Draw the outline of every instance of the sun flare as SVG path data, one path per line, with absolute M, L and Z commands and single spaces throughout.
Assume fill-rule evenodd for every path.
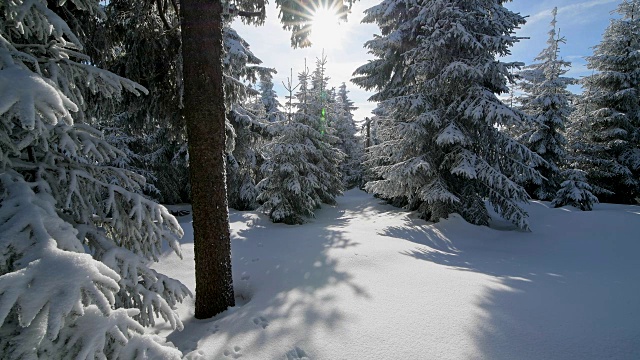
M 312 17 L 311 26 L 311 31 L 310 40 L 313 47 L 325 49 L 335 49 L 340 47 L 346 35 L 346 22 L 344 21 L 336 8 L 328 7 L 320 7 L 315 10 Z

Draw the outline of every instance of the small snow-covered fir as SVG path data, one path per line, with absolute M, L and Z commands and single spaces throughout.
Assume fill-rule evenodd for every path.
M 353 111 L 357 109 L 352 101 L 347 97 L 349 92 L 346 88 L 346 84 L 342 83 L 337 93 L 332 107 L 335 114 L 335 118 L 331 125 L 335 130 L 336 135 L 339 139 L 338 147 L 345 155 L 345 159 L 341 166 L 341 170 L 344 180 L 345 188 L 349 189 L 358 186 L 362 186 L 362 168 L 361 164 L 363 155 L 363 143 L 361 138 L 357 136 L 358 130 L 353 115 Z
M 567 86 L 576 83 L 575 79 L 563 76 L 569 71 L 571 63 L 559 58 L 559 45 L 567 41 L 558 34 L 556 24 L 557 8 L 553 9 L 552 14 L 551 29 L 548 33 L 547 47 L 534 59 L 536 63 L 526 66 L 524 70 L 518 73 L 521 80 L 518 85 L 524 94 L 518 98 L 520 109 L 529 115 L 531 119 L 524 127 L 519 135 L 519 139 L 533 151 L 540 155 L 546 162 L 538 168 L 544 178 L 540 184 L 530 183 L 526 186 L 534 198 L 545 200 L 550 200 L 554 198 L 562 180 L 560 172 L 566 161 L 567 154 L 565 148 L 567 143 L 564 133 L 569 116 L 573 110 L 570 104 L 573 97 L 572 93 L 567 90 Z
M 277 94 L 274 89 L 274 85 L 272 80 L 272 76 L 261 76 L 259 85 L 261 96 L 261 101 L 265 107 L 266 117 L 269 122 L 275 122 L 283 120 L 284 115 L 281 110 L 281 104 L 277 98 Z
M 331 118 L 336 115 L 328 112 L 327 83 L 324 73 L 325 59 L 318 59 L 318 62 L 312 78 L 307 69 L 299 74 L 300 87 L 296 95 L 298 101 L 296 105 L 298 109 L 291 119 L 279 123 L 278 135 L 266 145 L 267 158 L 261 168 L 266 177 L 257 186 L 259 190 L 258 201 L 262 202 L 261 209 L 269 214 L 273 222 L 283 222 L 289 224 L 300 224 L 306 221 L 322 203 L 333 204 L 336 196 L 342 192 L 343 186 L 339 166 L 345 154 L 333 146 L 338 140 L 331 125 Z

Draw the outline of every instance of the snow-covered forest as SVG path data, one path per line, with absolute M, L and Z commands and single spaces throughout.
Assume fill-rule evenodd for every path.
M 548 10 L 547 42 L 532 63 L 507 60 L 528 17 L 510 10 L 504 0 L 372 0 L 361 22 L 375 25 L 379 32 L 362 43 L 372 57 L 352 69 L 353 78 L 330 78 L 331 58 L 322 50 L 282 84 L 274 82 L 275 64 L 264 63 L 234 26 L 240 22 L 259 27 L 270 16 L 278 18 L 293 47 L 309 47 L 313 41 L 313 18 L 320 7 L 345 20 L 355 0 L 320 1 L 275 0 L 280 14 L 266 13 L 264 1 L 0 0 L 0 359 L 384 359 L 407 358 L 566 359 L 640 359 L 640 264 L 638 260 L 640 223 L 640 0 L 620 0 L 602 37 L 594 37 L 592 54 L 586 57 L 589 77 L 569 77 L 572 64 L 560 51 L 571 39 L 561 35 L 563 18 L 555 7 Z M 376 107 L 366 118 L 358 118 L 351 90 L 366 89 Z

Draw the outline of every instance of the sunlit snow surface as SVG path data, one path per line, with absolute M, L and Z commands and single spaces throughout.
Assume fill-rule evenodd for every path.
M 640 207 L 600 204 L 590 213 L 567 207 L 555 209 L 540 201 L 527 206 L 532 233 L 516 231 L 504 221 L 496 221 L 491 228 L 470 225 L 455 215 L 437 224 L 428 223 L 355 189 L 338 198 L 337 207 L 324 206 L 309 223 L 298 227 L 271 223 L 267 216 L 253 212 L 231 212 L 234 281 L 239 305 L 211 320 L 193 320 L 193 298 L 178 307 L 186 329 L 182 333 L 159 327 L 152 330 L 166 336 L 191 359 L 634 359 L 640 358 Z M 182 245 L 184 261 L 167 251 L 156 268 L 179 279 L 195 292 L 191 217 L 180 217 L 186 234 Z

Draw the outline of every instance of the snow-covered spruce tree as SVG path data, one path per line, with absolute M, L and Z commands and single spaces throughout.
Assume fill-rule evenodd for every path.
M 322 98 L 320 89 L 313 89 L 309 86 L 310 80 L 309 72 L 306 68 L 299 76 L 300 88 L 296 94 L 298 110 L 291 119 L 279 123 L 279 135 L 266 145 L 267 158 L 262 166 L 265 177 L 258 185 L 259 194 L 258 199 L 262 204 L 261 209 L 269 214 L 272 221 L 290 224 L 302 224 L 308 218 L 313 216 L 315 209 L 319 208 L 321 203 L 335 204 L 335 197 L 342 192 L 342 182 L 338 167 L 344 155 L 329 143 L 337 140 L 326 125 L 326 109 L 323 115 Z
M 190 293 L 182 284 L 149 268 L 148 262 L 157 259 L 165 242 L 180 254 L 176 236 L 182 236 L 182 229 L 165 208 L 147 199 L 140 193 L 145 179 L 127 170 L 108 165 L 126 154 L 106 142 L 99 131 L 87 124 L 73 121 L 74 115 L 83 120 L 83 110 L 98 105 L 86 102 L 86 94 L 95 93 L 108 97 L 117 96 L 125 89 L 134 93 L 147 92 L 140 85 L 93 66 L 82 52 L 82 43 L 58 13 L 59 7 L 49 8 L 47 1 L 8 1 L 0 5 L 0 233 L 0 353 L 7 359 L 73 358 L 84 359 L 180 358 L 182 354 L 159 337 L 146 335 L 142 326 L 153 324 L 159 315 L 174 328 L 181 329 L 182 325 L 172 307 Z M 104 15 L 97 2 L 76 0 L 73 5 L 98 19 Z
M 599 200 L 592 192 L 593 188 L 587 181 L 586 173 L 579 169 L 579 156 L 575 156 L 575 152 L 566 152 L 568 141 L 562 134 L 566 128 L 574 105 L 569 104 L 575 99 L 574 95 L 566 90 L 566 85 L 577 83 L 573 78 L 560 77 L 568 70 L 557 71 L 558 68 L 569 67 L 570 63 L 557 60 L 559 42 L 563 42 L 564 38 L 556 37 L 555 30 L 557 8 L 554 8 L 552 26 L 548 43 L 551 46 L 541 53 L 538 60 L 545 60 L 546 53 L 547 63 L 552 65 L 549 72 L 549 67 L 538 76 L 547 80 L 540 82 L 539 86 L 543 86 L 550 80 L 554 80 L 548 85 L 548 89 L 554 89 L 552 96 L 541 96 L 539 100 L 534 97 L 536 86 L 534 79 L 538 78 L 534 72 L 539 69 L 534 68 L 521 73 L 524 80 L 522 88 L 531 92 L 531 96 L 520 98 L 526 112 L 539 115 L 533 125 L 539 129 L 525 133 L 523 141 L 536 139 L 538 133 L 543 132 L 537 141 L 527 141 L 528 146 L 542 156 L 549 163 L 539 168 L 545 179 L 533 193 L 539 198 L 545 200 L 552 198 L 552 205 L 556 207 L 567 205 L 572 205 L 584 211 L 590 211 Z M 538 104 L 539 109 L 530 109 L 532 101 Z M 547 127 L 540 126 L 540 122 Z
M 394 141 L 397 135 L 395 129 L 395 121 L 389 116 L 385 107 L 384 103 L 378 103 L 377 107 L 372 111 L 373 115 L 368 122 L 370 128 L 366 128 L 367 122 L 364 129 L 365 135 L 365 152 L 363 165 L 364 169 L 364 178 L 363 176 L 364 185 L 376 181 L 383 180 L 379 173 L 378 169 L 383 166 L 393 165 L 393 161 L 383 145 L 390 141 Z M 408 198 L 404 195 L 388 196 L 378 193 L 374 196 L 381 198 L 398 207 L 404 207 L 408 205 Z M 367 135 L 370 141 L 366 140 Z
M 267 125 L 267 115 L 264 109 L 256 109 L 250 98 L 259 99 L 260 92 L 252 87 L 259 79 L 270 79 L 275 70 L 258 66 L 263 62 L 250 51 L 248 43 L 232 28 L 225 26 L 223 37 L 226 52 L 222 62 L 225 75 L 225 95 L 227 102 L 226 107 L 229 111 L 227 117 L 231 131 L 227 134 L 227 194 L 229 207 L 241 210 L 252 210 L 258 207 L 256 185 L 261 179 L 259 170 L 263 160 L 263 156 L 260 148 L 275 130 L 273 125 Z
M 594 204 L 598 203 L 598 198 L 592 194 L 592 186 L 587 183 L 585 171 L 569 168 L 562 172 L 562 176 L 565 180 L 563 181 L 552 202 L 553 207 L 560 207 L 566 205 L 574 206 L 584 211 L 588 211 L 592 210 Z
M 228 153 L 227 160 L 227 174 L 229 207 L 239 210 L 255 210 L 259 205 L 257 201 L 258 191 L 255 185 L 263 178 L 260 168 L 264 160 L 263 147 L 276 130 L 276 126 L 269 126 L 264 124 L 266 117 L 264 105 L 259 97 L 254 96 L 234 111 L 232 118 L 238 129 L 235 133 L 234 138 L 235 147 L 232 153 Z
M 340 139 L 336 135 L 336 130 L 333 126 L 339 113 L 330 111 L 336 98 L 334 89 L 329 89 L 328 79 L 326 72 L 327 59 L 323 52 L 321 58 L 316 59 L 316 68 L 311 77 L 311 87 L 308 94 L 298 94 L 298 100 L 301 96 L 308 101 L 298 102 L 298 122 L 305 123 L 319 130 L 321 136 L 318 140 L 316 147 L 320 152 L 319 156 L 310 158 L 321 171 L 319 178 L 321 182 L 319 188 L 315 190 L 324 204 L 335 204 L 335 197 L 341 194 L 344 188 L 340 167 L 346 155 L 337 148 Z
M 363 144 L 360 138 L 356 135 L 358 130 L 353 117 L 353 111 L 357 109 L 349 98 L 345 83 L 342 83 L 336 96 L 335 102 L 333 104 L 335 119 L 331 124 L 340 140 L 337 147 L 345 154 L 345 159 L 341 165 L 341 171 L 343 175 L 343 180 L 346 188 L 348 189 L 362 185 L 362 168 L 361 166 L 363 153 Z
M 261 100 L 265 108 L 267 116 L 267 120 L 270 122 L 275 122 L 284 120 L 284 115 L 280 109 L 281 105 L 277 98 L 277 94 L 273 88 L 274 86 L 273 82 L 273 78 L 270 74 L 270 76 L 264 76 L 260 78 L 259 89 L 260 87 Z
M 557 7 L 552 10 L 553 19 L 549 33 L 548 46 L 533 60 L 537 63 L 526 66 L 519 74 L 520 79 L 519 88 L 523 91 L 523 95 L 519 97 L 520 109 L 530 116 L 532 121 L 528 122 L 519 140 L 547 161 L 537 168 L 545 179 L 540 184 L 530 183 L 525 186 L 532 197 L 542 200 L 552 200 L 555 196 L 561 182 L 560 169 L 564 163 L 566 155 L 565 147 L 567 142 L 563 134 L 572 108 L 570 104 L 572 93 L 567 90 L 567 86 L 576 83 L 575 79 L 563 76 L 569 69 L 572 63 L 558 58 L 559 44 L 565 42 L 565 38 L 556 33 L 556 23 Z
M 582 80 L 584 91 L 577 104 L 568 133 L 568 139 L 574 156 L 580 168 L 586 171 L 588 181 L 601 201 L 619 203 L 638 203 L 640 195 L 640 78 L 637 73 L 640 66 L 640 1 L 625 1 L 621 2 L 616 11 L 622 16 L 618 19 L 613 19 L 603 35 L 601 43 L 594 47 L 594 55 L 587 57 L 587 66 L 596 72 Z
M 513 180 L 515 176 L 535 181 L 541 177 L 534 167 L 544 162 L 539 156 L 497 128 L 521 121 L 523 115 L 501 102 L 496 95 L 510 91 L 506 85 L 510 76 L 509 70 L 517 64 L 500 62 L 496 57 L 506 55 L 517 38 L 511 33 L 525 21 L 523 17 L 506 9 L 499 0 L 468 1 L 456 0 L 421 1 L 417 0 L 386 0 L 367 11 L 363 21 L 378 24 L 382 33 L 365 44 L 376 59 L 357 69 L 353 82 L 365 88 L 379 91 L 370 99 L 382 103 L 386 113 L 393 123 L 391 138 L 377 146 L 388 164 L 374 168 L 382 180 L 367 183 L 368 190 L 388 198 L 406 197 L 409 208 L 417 210 L 425 219 L 436 221 L 456 212 L 473 224 L 488 224 L 490 217 L 485 205 L 487 198 L 498 214 L 527 230 L 526 213 L 517 203 L 529 200 L 525 190 Z

